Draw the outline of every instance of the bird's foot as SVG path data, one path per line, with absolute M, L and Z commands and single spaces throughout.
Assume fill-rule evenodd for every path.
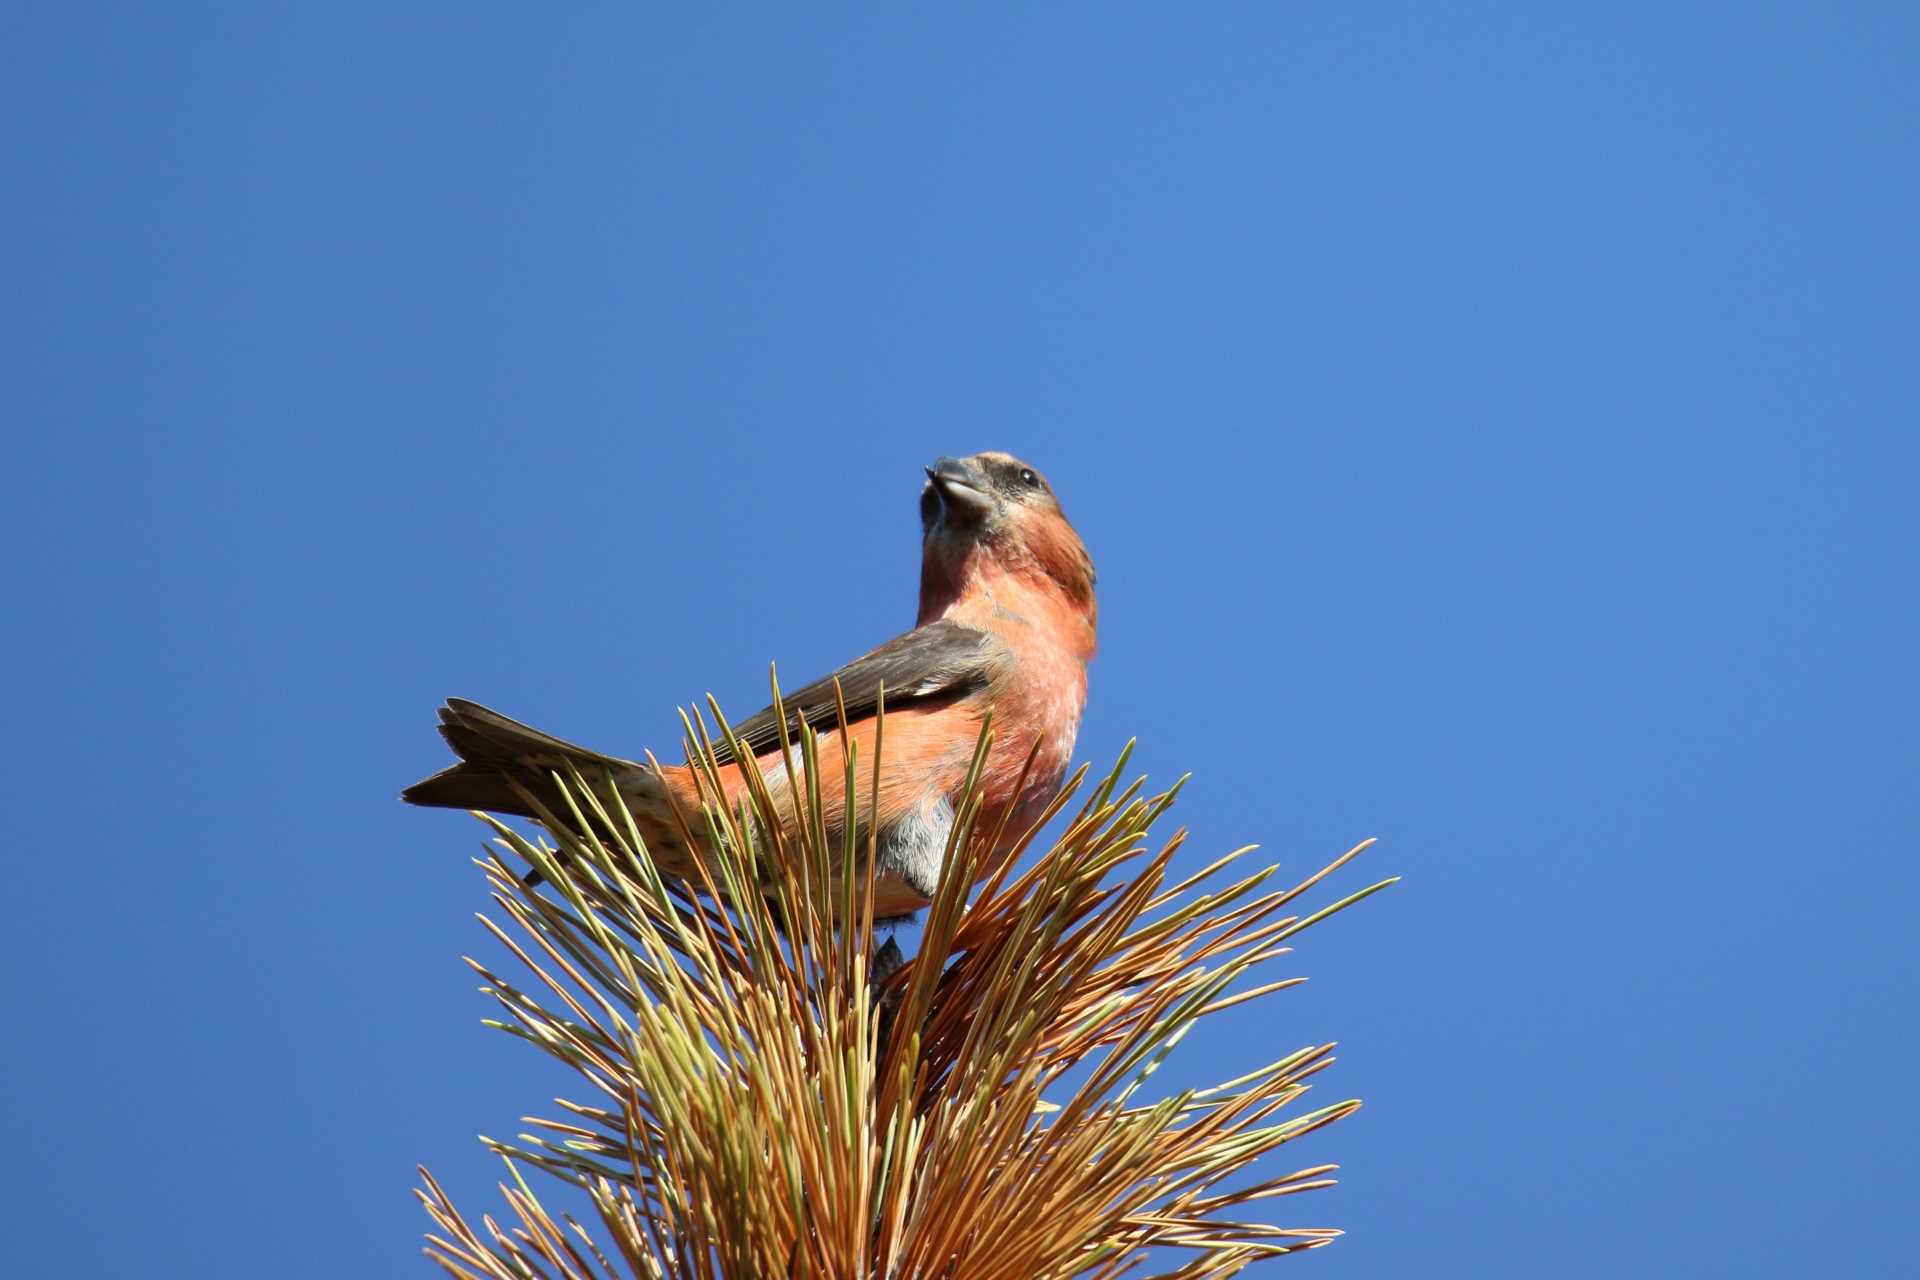
M 884 944 L 875 949 L 870 962 L 870 989 L 878 993 L 874 1001 L 877 1018 L 875 1045 L 878 1052 L 883 1056 L 890 1040 L 898 1009 L 905 992 L 905 983 L 888 986 L 888 981 L 906 965 L 907 959 L 894 937 L 889 936 Z

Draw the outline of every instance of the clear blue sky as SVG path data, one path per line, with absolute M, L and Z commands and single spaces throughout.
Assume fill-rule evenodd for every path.
M 430 1163 L 473 1213 L 496 1203 L 476 1131 L 509 1132 L 564 1082 L 494 1032 L 460 953 L 487 952 L 469 819 L 402 808 L 396 789 L 443 762 L 432 707 L 459 693 L 624 753 L 676 745 L 674 707 L 709 689 L 740 711 L 760 702 L 767 662 L 812 677 L 912 621 L 920 465 L 937 454 L 1006 447 L 1047 469 L 1100 563 L 1104 629 L 1080 755 L 1104 765 L 1131 734 L 1155 778 L 1190 770 L 1188 866 L 1253 839 L 1302 873 L 1367 834 L 1382 843 L 1343 883 L 1400 872 L 1406 883 L 1317 933 L 1286 968 L 1314 981 L 1191 1042 L 1170 1083 L 1339 1039 L 1322 1091 L 1367 1109 L 1291 1153 L 1345 1164 L 1342 1187 L 1277 1209 L 1352 1234 L 1296 1270 L 1327 1277 L 1910 1275 L 1916 1157 L 1916 424 L 1920 424 L 1920 14 L 1912 5 L 1232 5 L 842 6 L 99 4 L 42 0 L 0 18 L 6 589 L 5 1203 L 6 1275 L 421 1276 L 412 1164 Z

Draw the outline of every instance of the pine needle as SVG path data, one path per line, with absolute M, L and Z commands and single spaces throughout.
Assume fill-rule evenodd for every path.
M 556 1100 L 567 1119 L 532 1118 L 515 1143 L 482 1140 L 508 1162 L 511 1226 L 467 1220 L 426 1170 L 419 1196 L 434 1224 L 425 1252 L 450 1275 L 475 1280 L 705 1280 L 949 1277 L 980 1280 L 1116 1277 L 1187 1250 L 1170 1277 L 1230 1276 L 1256 1261 L 1327 1245 L 1338 1231 L 1228 1220 L 1241 1207 L 1331 1185 L 1329 1163 L 1249 1180 L 1256 1161 L 1358 1109 L 1351 1100 L 1281 1119 L 1330 1061 L 1331 1045 L 1308 1046 L 1210 1088 L 1149 1099 L 1156 1071 L 1201 1020 L 1298 984 L 1286 976 L 1232 989 L 1292 937 L 1393 882 L 1385 879 L 1298 918 L 1279 911 L 1367 847 L 1365 842 L 1287 890 L 1265 888 L 1276 867 L 1221 884 L 1243 849 L 1171 885 L 1167 873 L 1184 832 L 1150 844 L 1179 787 L 1143 798 L 1144 778 L 1123 785 L 1126 756 L 1091 791 L 1061 836 L 1019 873 L 991 856 L 1007 833 L 977 828 L 975 788 L 992 732 L 985 729 L 918 955 L 876 983 L 870 830 L 829 847 L 818 787 L 818 735 L 782 724 L 781 748 L 795 779 L 777 821 L 767 786 L 748 768 L 749 804 L 679 815 L 684 827 L 706 827 L 719 853 L 696 885 L 660 875 L 617 791 L 578 774 L 555 778 L 571 820 L 549 845 L 482 815 L 495 837 L 482 865 L 501 918 L 481 917 L 485 928 L 535 980 L 523 990 L 473 960 L 502 1016 L 487 1021 L 575 1070 L 595 1102 Z M 716 745 L 735 741 L 716 704 L 717 739 L 701 717 L 687 720 L 689 758 L 708 795 L 722 795 Z M 522 1170 L 547 1173 L 592 1205 L 595 1229 L 543 1207 Z M 844 769 L 851 812 L 858 779 L 879 777 L 879 761 L 827 760 Z M 1082 770 L 1046 815 L 1062 812 L 1086 779 Z M 547 884 L 526 886 L 521 868 L 538 868 Z

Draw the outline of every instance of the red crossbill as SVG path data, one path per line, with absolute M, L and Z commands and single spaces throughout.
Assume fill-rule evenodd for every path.
M 940 881 L 942 857 L 988 709 L 995 732 L 980 782 L 983 805 L 978 830 L 1004 830 L 1011 845 L 1043 811 L 1063 779 L 1085 704 L 1087 663 L 1095 651 L 1096 613 L 1094 564 L 1045 479 L 1025 462 L 992 451 L 962 459 L 942 458 L 929 468 L 920 497 L 923 549 L 917 626 L 827 676 L 782 697 L 791 727 L 803 721 L 819 732 L 819 760 L 840 760 L 836 680 L 860 761 L 873 759 L 875 712 L 884 691 L 883 753 L 876 806 L 876 916 L 900 916 L 927 905 Z M 655 860 L 666 873 L 689 877 L 705 848 L 689 846 L 673 808 L 697 815 L 700 801 L 692 770 L 612 757 L 564 742 L 471 702 L 453 699 L 440 712 L 440 731 L 461 761 L 404 791 L 413 804 L 538 817 L 514 782 L 559 815 L 567 812 L 551 775 L 573 765 L 589 780 L 611 774 Z M 775 709 L 770 707 L 734 727 L 775 799 L 774 813 L 793 813 Z M 843 769 L 822 767 L 818 782 L 830 840 L 839 841 L 849 820 Z M 749 785 L 731 769 L 722 772 L 731 806 Z M 875 797 L 860 795 L 853 820 L 864 823 Z M 721 745 L 721 762 L 732 763 L 731 747 Z

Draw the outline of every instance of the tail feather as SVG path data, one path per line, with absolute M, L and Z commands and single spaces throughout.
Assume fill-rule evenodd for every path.
M 420 806 L 475 810 L 533 818 L 549 825 L 556 819 L 565 820 L 572 811 L 554 778 L 575 771 L 596 787 L 610 775 L 651 857 L 664 874 L 684 879 L 693 878 L 705 844 L 699 833 L 682 827 L 682 815 L 698 813 L 698 788 L 685 768 L 662 768 L 597 752 L 557 738 L 464 699 L 449 699 L 440 712 L 440 731 L 460 762 L 403 790 L 401 799 Z M 529 885 L 540 883 L 537 869 L 524 878 Z
M 637 782 L 648 774 L 648 766 L 571 744 L 473 702 L 451 698 L 440 711 L 439 732 L 461 761 L 403 790 L 401 799 L 420 806 L 479 810 L 530 817 L 539 815 L 512 784 L 517 782 L 553 812 L 567 812 L 550 775 L 576 769 L 590 779 L 610 769 L 623 783 Z
M 468 743 L 486 744 L 480 757 L 462 757 L 479 762 L 487 759 L 517 761 L 533 756 L 545 755 L 615 767 L 637 767 L 635 763 L 588 749 L 550 735 L 479 704 L 464 699 L 450 698 L 440 711 L 441 733 L 447 737 L 451 731 L 459 732 Z

